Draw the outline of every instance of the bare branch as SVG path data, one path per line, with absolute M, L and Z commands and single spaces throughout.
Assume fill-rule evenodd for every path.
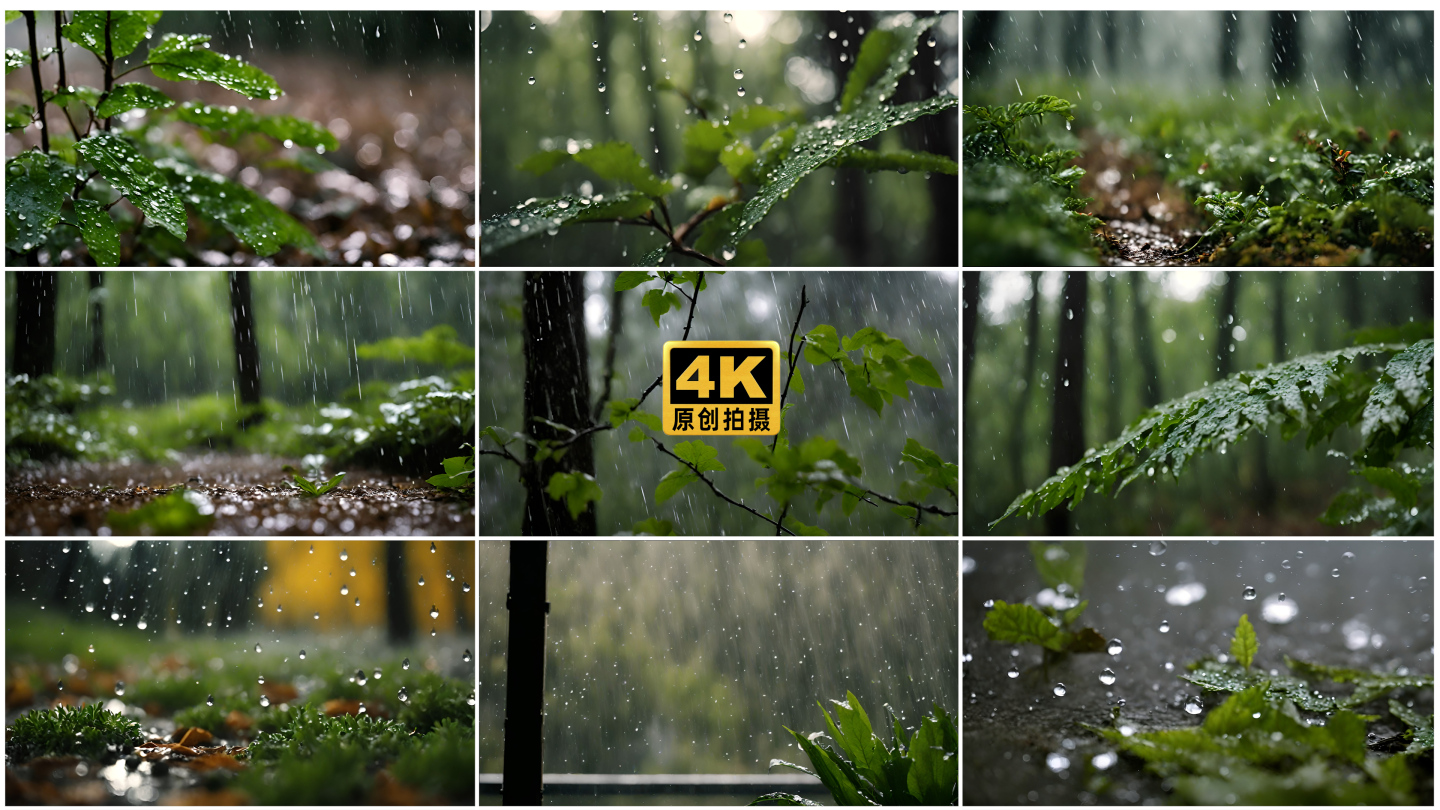
M 796 362 L 795 339 L 805 307 L 808 302 L 806 295 L 806 287 L 802 284 L 802 292 L 801 303 L 792 327 L 788 346 L 789 364 L 789 370 L 783 390 L 777 417 L 783 428 L 784 407 L 791 381 L 794 375 Z M 778 444 L 779 431 L 772 442 L 771 450 L 773 452 Z
M 740 502 L 733 499 L 718 489 L 712 480 L 708 478 L 692 464 L 674 453 L 653 437 L 649 437 L 659 450 L 675 459 L 687 467 L 701 480 L 705 482 L 716 496 L 733 505 L 741 508 L 772 525 L 777 526 L 777 533 L 782 532 L 794 535 L 794 533 L 777 521 Z

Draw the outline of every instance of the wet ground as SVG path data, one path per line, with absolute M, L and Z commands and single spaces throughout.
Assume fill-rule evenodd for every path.
M 963 803 L 993 805 L 1155 804 L 1168 800 L 1160 779 L 1143 771 L 1138 762 L 1124 755 L 1102 775 L 1089 765 L 1095 755 L 1112 750 L 1079 724 L 1106 725 L 1111 707 L 1123 698 L 1122 721 L 1140 731 L 1199 724 L 1204 718 L 1186 713 L 1184 703 L 1201 690 L 1177 677 L 1189 661 L 1226 651 L 1241 612 L 1252 616 L 1261 647 L 1255 665 L 1285 671 L 1284 655 L 1331 665 L 1433 673 L 1433 541 L 1171 541 L 1159 556 L 1151 555 L 1151 541 L 1090 541 L 1081 598 L 1091 600 L 1079 623 L 1124 643 L 1120 654 L 1075 654 L 1044 669 L 1035 647 L 990 641 L 983 627 L 986 600 L 1031 601 L 1045 587 L 1034 569 L 1028 543 L 1015 541 L 967 542 L 963 543 L 962 673 Z M 1280 625 L 1261 619 L 1264 606 L 1282 592 L 1299 612 Z M 1433 692 L 1414 694 L 1416 711 L 1432 712 Z M 1116 681 L 1107 687 L 1098 678 L 1106 667 L 1114 671 Z M 1058 753 L 1068 765 L 1057 770 L 1046 764 Z M 1256 599 L 1243 599 L 1246 585 L 1256 588 Z M 1208 709 L 1222 698 L 1213 694 L 1203 700 Z M 1055 696 L 1056 684 L 1065 684 L 1064 696 Z
M 1085 144 L 1077 164 L 1087 170 L 1079 188 L 1079 196 L 1095 198 L 1085 211 L 1105 221 L 1103 235 L 1110 249 L 1102 254 L 1102 261 L 1111 266 L 1181 266 L 1198 264 L 1195 253 L 1181 255 L 1200 235 L 1199 218 L 1182 191 L 1164 182 L 1159 173 L 1153 170 L 1144 156 L 1132 155 L 1125 141 L 1104 139 L 1092 129 L 1081 134 Z
M 204 454 L 164 464 L 109 462 L 58 462 L 34 468 L 6 470 L 6 535 L 108 535 L 107 513 L 130 510 L 183 488 L 202 495 L 200 511 L 214 518 L 207 531 L 211 535 L 472 535 L 476 529 L 474 507 L 418 479 L 351 469 L 339 487 L 318 498 L 300 497 L 283 465 L 299 466 L 299 460 L 262 455 Z

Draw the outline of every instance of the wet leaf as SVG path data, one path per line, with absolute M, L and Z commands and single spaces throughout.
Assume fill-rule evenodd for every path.
M 145 214 L 149 220 L 165 228 L 178 238 L 183 238 L 187 231 L 184 207 L 157 167 L 141 154 L 128 136 L 104 131 L 98 131 L 76 143 L 78 152 L 98 170 L 105 180 Z
M 657 328 L 661 317 L 672 309 L 677 310 L 683 310 L 684 304 L 677 294 L 665 289 L 654 289 L 646 291 L 642 299 L 642 306 L 648 308 Z
M 209 130 L 227 133 L 236 137 L 250 133 L 262 133 L 283 144 L 305 147 L 321 147 L 329 151 L 339 150 L 339 142 L 329 130 L 315 122 L 286 115 L 268 115 L 255 113 L 245 108 L 220 106 L 186 102 L 174 112 L 178 119 Z
M 15 70 L 30 64 L 30 56 L 28 52 L 12 48 L 6 48 L 5 53 L 6 73 L 7 75 Z
M 1242 614 L 1237 625 L 1236 631 L 1230 646 L 1231 653 L 1240 663 L 1244 668 L 1248 669 L 1255 655 L 1258 651 L 1258 643 L 1253 627 L 1250 622 L 1247 614 Z
M 636 523 L 632 528 L 632 534 L 636 535 L 663 536 L 675 536 L 674 525 L 669 521 L 656 518 L 650 518 Z
M 905 173 L 912 171 L 958 175 L 958 164 L 953 160 L 945 156 L 927 152 L 907 150 L 895 150 L 880 152 L 859 147 L 851 147 L 839 154 L 833 165 L 839 168 L 858 168 L 869 172 L 890 170 Z
M 1059 652 L 1065 648 L 1062 631 L 1038 610 L 1030 605 L 1020 604 L 1008 604 L 1002 600 L 996 600 L 993 607 L 986 615 L 983 626 L 992 640 L 1017 643 L 1033 643 Z
M 185 201 L 201 215 L 220 224 L 259 255 L 268 256 L 278 252 L 283 245 L 293 245 L 321 259 L 326 254 L 311 233 L 288 214 L 249 188 L 216 174 L 167 158 L 156 164 Z
M 96 117 L 103 118 L 114 116 L 137 108 L 154 109 L 167 108 L 174 105 L 174 101 L 162 92 L 143 84 L 135 83 L 124 83 L 114 87 L 104 101 L 100 102 L 95 111 Z
M 72 203 L 80 223 L 81 233 L 92 258 L 98 266 L 115 266 L 119 263 L 121 245 L 117 227 L 109 212 L 97 202 L 87 199 L 77 199 Z
M 150 26 L 158 22 L 162 15 L 162 11 L 113 11 L 81 10 L 73 12 L 72 21 L 61 28 L 64 37 L 92 52 L 103 60 L 107 57 L 107 32 L 108 34 L 110 55 L 117 60 L 131 54 L 141 42 L 145 41 Z
M 598 199 L 582 198 L 571 195 L 542 200 L 533 200 L 483 221 L 481 228 L 481 255 L 487 255 L 517 242 L 544 234 L 551 230 L 570 224 L 632 218 L 642 216 L 654 206 L 654 200 L 637 192 L 627 192 Z
M 6 198 L 5 206 L 7 249 L 17 252 L 26 252 L 42 243 L 59 220 L 64 201 L 75 184 L 75 168 L 57 158 L 34 151 L 26 151 L 6 162 Z
M 623 291 L 635 288 L 641 284 L 646 283 L 655 279 L 655 275 L 651 272 L 647 271 L 623 271 L 618 274 L 613 287 L 615 291 Z
M 276 100 L 283 93 L 275 79 L 261 69 L 245 63 L 241 58 L 216 53 L 204 47 L 210 41 L 210 36 L 165 34 L 159 43 L 152 46 L 145 63 L 158 78 L 171 81 L 195 80 L 212 82 L 251 98 Z
M 553 150 L 535 154 L 521 163 L 519 169 L 537 174 L 543 174 L 556 168 L 571 159 L 588 167 L 602 178 L 627 183 L 646 195 L 663 196 L 673 190 L 672 186 L 659 178 L 649 169 L 630 143 L 613 141 L 599 144 L 583 146 L 573 153 L 567 150 Z
M 550 498 L 557 501 L 564 499 L 573 519 L 576 518 L 588 508 L 590 503 L 599 500 L 604 494 L 592 475 L 584 473 L 555 472 L 551 477 L 546 490 Z
M 34 122 L 35 111 L 33 107 L 27 104 L 18 104 L 6 109 L 6 132 L 13 132 L 22 130 L 30 126 Z
M 1433 749 L 1434 739 L 1433 714 L 1427 717 L 1414 711 L 1398 701 L 1391 699 L 1389 703 L 1390 712 L 1409 726 L 1411 730 L 1411 741 L 1404 754 L 1419 754 Z

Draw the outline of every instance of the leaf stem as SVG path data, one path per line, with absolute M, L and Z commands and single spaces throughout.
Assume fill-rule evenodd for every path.
M 49 143 L 48 127 L 46 117 L 46 105 L 40 71 L 40 60 L 36 37 L 36 20 L 34 11 L 21 11 L 26 21 L 31 59 L 31 72 L 37 104 L 37 109 L 41 132 L 41 151 L 48 154 L 50 150 Z
M 716 496 L 729 503 L 745 510 L 765 521 L 777 527 L 777 533 L 782 532 L 794 535 L 794 533 L 772 518 L 730 497 L 719 490 L 712 480 L 708 478 L 693 464 L 675 454 L 653 437 L 649 437 L 659 450 L 675 459 L 686 466 L 701 480 L 705 482 Z

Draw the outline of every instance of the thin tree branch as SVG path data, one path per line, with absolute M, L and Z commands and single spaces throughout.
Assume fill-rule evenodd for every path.
M 796 362 L 795 338 L 808 300 L 806 296 L 806 287 L 802 284 L 802 292 L 801 303 L 792 327 L 788 345 L 789 365 L 789 370 L 783 390 L 777 419 L 783 428 L 783 420 L 785 400 L 788 396 L 788 391 L 794 375 Z M 771 451 L 773 452 L 778 444 L 779 431 L 772 442 Z
M 106 10 L 105 39 L 104 74 L 104 91 L 101 96 L 100 103 L 104 102 L 110 94 L 114 85 L 114 60 L 111 35 L 113 12 Z M 104 130 L 109 131 L 112 126 L 112 117 L 106 117 L 103 126 Z
M 868 489 L 863 489 L 866 493 L 874 496 L 885 502 L 893 505 L 914 507 L 919 512 L 923 512 L 948 517 L 952 517 L 957 516 L 958 512 L 954 511 L 948 511 L 935 506 L 927 505 L 923 505 L 913 501 L 902 501 L 875 491 Z
M 58 10 L 54 12 L 54 25 L 55 29 L 56 53 L 58 61 L 59 75 L 59 81 L 58 88 L 62 90 L 68 86 L 63 51 L 62 27 L 64 18 L 63 12 Z
M 671 251 L 675 253 L 693 258 L 715 267 L 723 267 L 727 265 L 722 261 L 686 246 L 672 243 L 671 247 Z
M 507 459 L 523 469 L 525 467 L 525 463 L 512 454 L 502 446 L 501 451 L 495 451 L 483 449 L 478 450 L 478 455 L 491 455 L 501 457 Z
M 712 208 L 708 207 L 703 209 L 695 214 L 675 231 L 675 240 L 683 244 L 684 240 L 692 230 L 712 214 L 720 210 L 723 206 Z
M 700 288 L 704 278 L 704 271 L 701 271 L 694 285 L 695 293 L 690 298 L 691 305 L 682 337 L 682 341 L 687 340 L 690 333 Z M 638 410 L 640 406 L 654 389 L 660 385 L 663 380 L 658 376 L 642 394 L 633 410 Z
M 793 535 L 794 533 L 775 520 L 740 502 L 733 499 L 718 489 L 715 484 L 692 464 L 674 453 L 653 437 L 649 437 L 659 450 L 675 459 L 687 467 L 701 480 L 705 482 L 716 496 L 729 503 L 745 510 L 776 527 L 780 531 Z
M 36 20 L 34 11 L 21 11 L 26 20 L 31 60 L 31 72 L 37 104 L 38 117 L 41 129 L 41 148 L 44 153 L 49 154 L 49 144 L 48 127 L 45 110 L 46 105 L 40 71 L 40 59 L 36 36 Z
M 790 503 L 787 501 L 783 507 L 777 523 L 777 528 L 775 536 L 781 536 L 781 528 L 783 525 L 783 521 L 788 513 Z

